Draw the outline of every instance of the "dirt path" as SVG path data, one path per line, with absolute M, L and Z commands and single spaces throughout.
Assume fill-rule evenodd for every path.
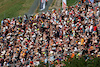
M 52 4 L 53 0 L 49 0 L 44 10 L 42 11 L 47 11 L 51 4 Z
M 28 15 L 30 15 L 34 13 L 40 3 L 40 0 L 34 0 L 34 2 L 30 9 L 29 10 L 27 14 Z M 42 11 L 47 11 L 51 4 L 53 0 L 48 0 L 48 2 L 44 10 Z

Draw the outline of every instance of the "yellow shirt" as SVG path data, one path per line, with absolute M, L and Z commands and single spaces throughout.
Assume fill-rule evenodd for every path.
M 25 56 L 25 53 L 23 53 L 23 56 Z
M 81 45 L 83 45 L 84 41 L 83 37 L 81 40 Z

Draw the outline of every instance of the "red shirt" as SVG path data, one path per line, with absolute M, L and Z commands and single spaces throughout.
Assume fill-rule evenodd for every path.
M 95 25 L 93 31 L 96 31 L 97 29 L 97 27 Z

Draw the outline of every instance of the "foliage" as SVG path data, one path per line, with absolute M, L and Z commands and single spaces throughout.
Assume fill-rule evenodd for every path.
M 65 61 L 61 62 L 65 64 L 65 66 L 63 67 L 100 67 L 100 57 L 97 58 L 97 57 L 93 59 L 88 59 L 86 62 L 84 58 L 85 57 L 80 57 L 82 58 L 75 58 Z M 41 64 L 37 67 L 48 67 L 50 66 L 49 64 L 45 64 L 42 62 L 39 63 Z M 54 66 L 56 63 L 50 67 L 56 67 Z M 49 65 L 49 66 L 48 66 L 48 65 Z
M 83 56 L 82 58 L 78 59 L 75 58 L 70 60 L 70 62 L 66 61 L 63 62 L 67 65 L 64 67 L 99 67 L 100 65 L 100 58 L 88 59 L 86 62 Z

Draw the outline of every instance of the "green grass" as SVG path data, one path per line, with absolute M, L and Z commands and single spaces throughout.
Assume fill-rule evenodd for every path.
M 67 5 L 70 6 L 74 5 L 80 0 L 65 0 L 67 1 Z
M 66 0 L 67 4 L 67 6 L 71 6 L 76 4 L 76 3 L 80 1 L 78 0 Z M 62 3 L 61 1 L 61 5 L 62 7 Z
M 10 17 L 8 18 L 16 17 L 20 15 L 22 15 L 28 12 L 29 8 L 30 8 L 34 1 L 35 0 L 0 0 L 0 21 L 5 18 L 6 18 Z

